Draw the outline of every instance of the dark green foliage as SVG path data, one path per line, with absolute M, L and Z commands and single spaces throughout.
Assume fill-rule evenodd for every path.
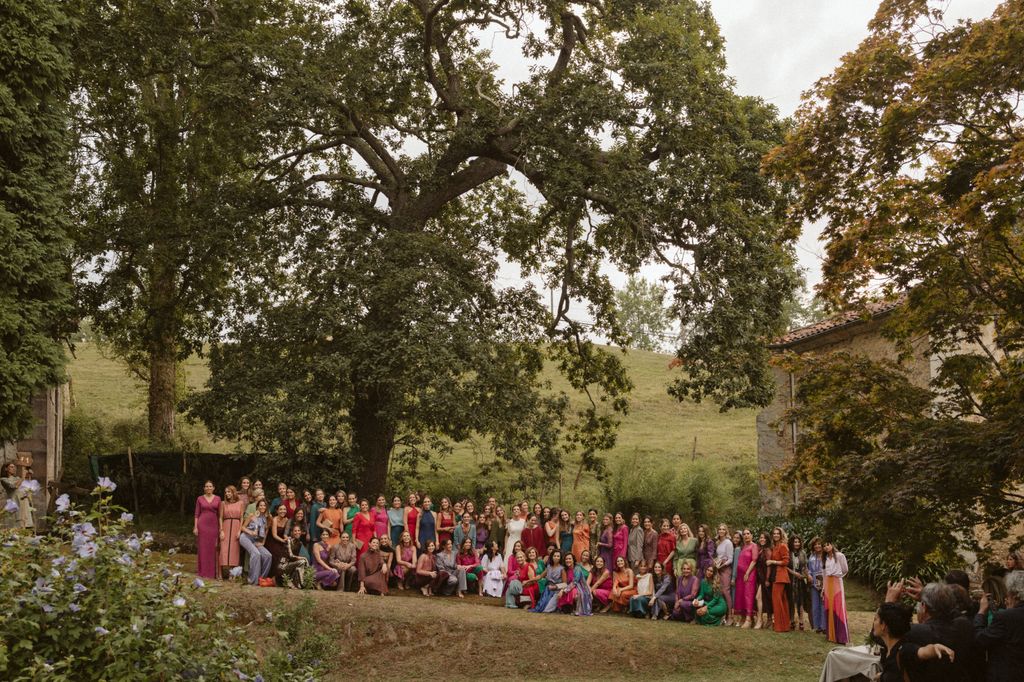
M 0 231 L 0 442 L 21 438 L 32 425 L 31 400 L 36 391 L 62 382 L 65 356 L 59 341 L 70 330 L 73 314 L 70 295 L 66 208 L 67 188 L 68 114 L 66 105 L 70 72 L 69 41 L 72 26 L 57 0 L 12 0 L 3 4 L 0 26 Z
M 797 115 L 797 127 L 768 163 L 780 176 L 800 182 L 795 220 L 827 218 L 828 255 L 822 292 L 834 303 L 853 305 L 872 296 L 906 297 L 885 330 L 905 355 L 923 352 L 943 361 L 928 387 L 915 386 L 899 367 L 841 355 L 798 363 L 801 407 L 792 414 L 801 428 L 798 455 L 788 472 L 792 480 L 811 482 L 817 490 L 804 498 L 808 509 L 818 508 L 845 532 L 868 538 L 889 553 L 902 552 L 909 566 L 947 557 L 960 545 L 984 551 L 972 529 L 983 523 L 995 540 L 1024 517 L 1024 447 L 1020 436 L 1024 422 L 1024 363 L 1024 225 L 1020 219 L 1024 196 L 1024 119 L 1015 103 L 1024 93 L 1019 50 L 1024 41 L 1024 4 L 1003 1 L 988 19 L 947 27 L 939 3 L 899 0 L 883 3 L 870 26 L 871 34 L 832 75 L 820 81 Z
M 599 475 L 630 385 L 618 358 L 591 343 L 596 336 L 623 343 L 613 288 L 600 269 L 609 262 L 631 273 L 654 259 L 672 265 L 672 311 L 691 332 L 679 352 L 689 374 L 673 388 L 678 397 L 714 398 L 727 407 L 767 402 L 771 388 L 761 339 L 782 330 L 782 307 L 794 288 L 790 242 L 797 232 L 784 223 L 785 188 L 760 173 L 760 159 L 784 133 L 774 109 L 758 100 L 736 96 L 725 70 L 723 43 L 707 6 L 688 0 L 550 6 L 540 2 L 426 3 L 365 2 L 334 5 L 336 20 L 313 36 L 303 62 L 281 72 L 282 89 L 272 101 L 297 144 L 281 146 L 279 157 L 259 169 L 268 202 L 303 211 L 257 278 L 243 282 L 229 335 L 212 356 L 210 391 L 193 402 L 193 411 L 219 435 L 243 437 L 268 450 L 342 458 L 342 473 L 370 492 L 383 489 L 395 454 L 399 470 L 419 465 L 451 441 L 482 434 L 522 484 L 553 479 L 572 459 Z M 519 40 L 526 56 L 550 64 L 515 84 L 499 82 L 499 71 L 478 36 L 502 26 Z M 559 293 L 553 317 L 532 285 L 503 289 L 497 273 L 507 263 Z M 570 410 L 567 395 L 551 394 L 538 380 L 543 358 L 554 361 L 584 405 Z

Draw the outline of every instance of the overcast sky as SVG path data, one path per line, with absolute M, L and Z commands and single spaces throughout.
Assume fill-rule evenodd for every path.
M 793 114 L 800 101 L 801 93 L 810 88 L 817 79 L 832 72 L 844 54 L 853 50 L 867 34 L 867 25 L 879 4 L 878 0 L 710 0 L 713 11 L 726 39 L 729 70 L 736 82 L 738 92 L 745 95 L 756 95 L 777 106 L 783 117 Z M 798 246 L 798 254 L 811 286 L 820 280 L 820 259 L 823 253 L 815 226 L 807 226 Z M 999 3 L 995 0 L 950 0 L 946 16 L 950 20 L 988 17 Z

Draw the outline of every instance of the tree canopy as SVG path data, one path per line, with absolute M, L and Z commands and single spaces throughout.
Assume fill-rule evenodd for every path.
M 826 218 L 827 251 L 822 292 L 834 302 L 852 304 L 874 297 L 906 297 L 887 330 L 905 354 L 917 343 L 942 363 L 924 394 L 896 368 L 838 357 L 811 362 L 801 395 L 810 402 L 795 413 L 805 423 L 791 472 L 817 490 L 805 497 L 808 507 L 826 510 L 839 523 L 856 523 L 895 547 L 907 542 L 920 553 L 931 547 L 976 544 L 971 524 L 985 522 L 997 539 L 1024 514 L 1024 446 L 1019 438 L 1024 420 L 1024 369 L 1020 353 L 1024 339 L 1024 128 L 1020 103 L 1024 88 L 1024 63 L 1019 57 L 1024 38 L 1024 1 L 1003 1 L 988 19 L 948 25 L 940 4 L 914 0 L 886 0 L 870 24 L 870 34 L 833 74 L 818 82 L 798 112 L 796 128 L 770 157 L 769 166 L 781 177 L 799 183 L 795 220 Z M 831 381 L 859 374 L 851 395 L 837 397 Z
M 791 242 L 797 229 L 785 223 L 786 188 L 760 172 L 760 159 L 782 137 L 783 127 L 772 106 L 733 94 L 720 33 L 707 5 L 688 0 L 574 3 L 414 0 L 399 3 L 370 1 L 335 3 L 301 59 L 280 69 L 279 80 L 292 88 L 270 100 L 291 137 L 257 173 L 258 192 L 303 218 L 280 242 L 263 276 L 242 283 L 230 335 L 213 351 L 210 390 L 193 401 L 193 411 L 221 435 L 240 436 L 274 449 L 340 453 L 352 477 L 370 490 L 382 489 L 392 452 L 413 458 L 441 447 L 428 433 L 458 440 L 473 432 L 486 436 L 504 464 L 521 474 L 550 479 L 571 459 L 600 473 L 600 451 L 614 443 L 615 413 L 625 409 L 629 383 L 617 358 L 590 342 L 596 334 L 620 342 L 613 288 L 600 269 L 607 262 L 631 272 L 652 259 L 672 265 L 672 311 L 695 330 L 678 352 L 689 373 L 674 389 L 680 397 L 713 398 L 728 406 L 763 403 L 772 395 L 762 340 L 781 330 L 781 308 L 793 291 Z M 489 45 L 495 32 L 519 50 L 532 66 L 527 78 L 507 83 Z M 537 383 L 543 359 L 555 363 L 583 398 L 582 408 Z M 553 316 L 547 313 L 530 277 L 560 292 Z M 518 267 L 528 283 L 504 288 L 496 274 L 505 265 Z M 583 327 L 573 306 L 585 306 L 593 327 Z
M 74 311 L 70 294 L 66 207 L 69 180 L 66 161 L 69 149 L 67 100 L 71 68 L 69 50 L 70 23 L 59 2 L 48 0 L 19 0 L 5 3 L 5 15 L 0 27 L 0 116 L 0 317 L 0 443 L 22 437 L 33 426 L 31 406 L 35 391 L 62 383 L 65 355 L 60 343 L 73 324 Z
M 630 347 L 651 351 L 660 350 L 666 346 L 665 339 L 670 323 L 668 311 L 663 304 L 667 291 L 664 286 L 650 282 L 638 276 L 631 276 L 623 289 L 616 291 L 616 304 L 618 321 L 629 342 Z

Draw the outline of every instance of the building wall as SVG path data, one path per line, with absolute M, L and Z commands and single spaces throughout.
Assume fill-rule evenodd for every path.
M 791 394 L 795 394 L 799 384 L 799 376 L 790 377 L 789 373 L 778 367 L 772 367 L 776 388 L 775 399 L 756 418 L 758 464 L 760 476 L 760 487 L 763 511 L 769 512 L 778 511 L 797 500 L 800 491 L 793 487 L 773 480 L 771 474 L 793 454 L 793 425 L 782 418 L 792 405 Z M 841 351 L 866 356 L 878 360 L 898 360 L 895 345 L 880 334 L 884 320 L 876 319 L 835 330 L 794 344 L 788 349 L 799 354 L 809 353 L 820 355 Z M 935 369 L 926 351 L 926 339 L 914 343 L 915 353 L 906 363 L 912 381 L 921 386 L 927 386 Z M 799 436 L 799 423 L 795 428 Z
M 15 443 L 5 443 L 0 448 L 3 462 L 15 460 L 22 454 L 30 454 L 34 476 L 40 483 L 40 490 L 33 501 L 33 506 L 36 510 L 37 527 L 41 527 L 42 520 L 46 513 L 49 500 L 47 487 L 50 482 L 59 480 L 62 473 L 62 439 L 64 414 L 63 387 L 53 387 L 36 395 L 33 399 L 32 408 L 37 422 L 27 437 Z

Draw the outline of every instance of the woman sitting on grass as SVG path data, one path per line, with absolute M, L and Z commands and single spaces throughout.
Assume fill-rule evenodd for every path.
M 695 606 L 695 622 L 701 625 L 719 625 L 728 612 L 728 606 L 723 595 L 718 574 L 713 566 L 709 565 L 705 569 L 704 577 L 702 581 Z

